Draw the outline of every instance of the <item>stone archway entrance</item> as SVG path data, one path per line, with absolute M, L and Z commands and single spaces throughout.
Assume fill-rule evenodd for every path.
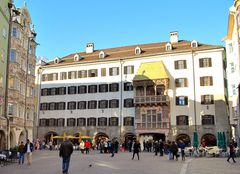
M 0 150 L 2 150 L 6 148 L 6 136 L 4 131 L 2 130 L 0 130 Z
M 19 136 L 18 142 L 22 142 L 20 141 L 26 142 L 26 132 L 24 131 L 22 131 Z M 14 136 L 13 137 L 14 139 Z
M 47 144 L 51 141 L 51 137 L 52 135 L 55 136 L 59 135 L 55 132 L 51 131 L 51 132 L 46 133 L 44 137 L 46 145 Z M 57 144 L 57 139 L 53 139 L 53 145 Z
M 190 146 L 191 142 L 191 141 L 190 137 L 186 134 L 179 134 L 178 136 L 177 134 L 176 141 L 177 142 L 179 142 L 181 139 L 185 144 L 186 146 Z
M 202 145 L 204 143 L 205 146 L 216 146 L 217 145 L 217 141 L 215 135 L 211 134 L 206 134 L 202 136 L 201 141 Z
M 100 132 L 95 135 L 95 139 L 94 139 L 96 144 L 98 145 L 98 144 L 101 140 L 106 141 L 104 140 L 109 139 L 109 137 L 106 133 Z

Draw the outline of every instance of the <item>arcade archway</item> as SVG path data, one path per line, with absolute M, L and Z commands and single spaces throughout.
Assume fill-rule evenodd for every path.
M 212 134 L 206 134 L 204 135 L 203 135 L 201 139 L 201 143 L 204 143 L 205 146 L 216 146 L 217 145 L 217 141 L 215 136 Z
M 181 141 L 180 140 L 184 142 L 186 146 L 190 146 L 191 142 L 191 141 L 190 137 L 186 134 L 179 134 L 178 136 L 177 134 L 176 141 L 177 142 Z
M 101 140 L 105 141 L 103 140 L 109 139 L 109 137 L 106 133 L 100 132 L 96 134 L 95 137 L 95 143 L 98 144 Z
M 48 144 L 51 140 L 51 136 L 54 136 L 52 137 L 59 135 L 55 132 L 51 131 L 51 132 L 46 133 L 44 137 L 45 139 L 45 143 Z M 57 144 L 57 139 L 53 139 L 53 145 Z

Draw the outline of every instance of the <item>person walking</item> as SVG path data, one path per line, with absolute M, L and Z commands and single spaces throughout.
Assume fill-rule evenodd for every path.
M 85 149 L 85 144 L 83 140 L 81 140 L 80 145 L 79 145 L 81 153 L 83 154 Z
M 164 144 L 160 138 L 159 147 L 160 156 L 163 156 Z
M 140 160 L 139 156 L 140 148 L 141 150 L 140 144 L 138 140 L 135 140 L 134 144 L 133 145 L 133 152 L 132 161 L 134 159 L 135 155 L 136 153 L 139 161 Z
M 179 142 L 179 145 L 178 145 L 181 150 L 181 153 L 182 161 L 185 161 L 185 144 L 181 139 Z
M 73 150 L 73 145 L 71 141 L 70 142 L 68 138 L 66 138 L 66 139 L 60 146 L 59 155 L 62 159 L 62 173 L 64 174 L 68 174 L 69 166 L 70 162 L 70 158 L 72 154 Z
M 32 153 L 34 148 L 33 143 L 32 144 L 28 138 L 27 141 L 24 147 L 24 153 L 28 154 L 27 155 L 27 159 L 28 163 L 26 164 L 31 165 L 32 161 Z
M 172 153 L 173 161 L 174 159 L 174 155 L 176 158 L 177 161 L 178 159 L 178 154 L 177 156 L 178 150 L 178 148 L 176 143 L 174 142 L 176 141 L 173 141 L 170 147 Z
M 158 141 L 156 141 L 155 140 L 154 145 L 155 156 L 157 156 L 159 151 L 159 145 L 160 145 Z
M 91 143 L 87 140 L 86 139 L 85 146 L 86 154 L 89 154 L 90 146 L 91 148 Z
M 24 164 L 24 154 L 25 150 L 24 149 L 24 144 L 22 140 L 21 143 L 18 148 L 19 158 L 19 165 L 22 164 Z
M 235 164 L 236 163 L 235 158 L 234 160 L 235 156 L 235 148 L 233 143 L 231 143 L 229 144 L 230 154 L 227 160 L 228 163 L 231 157 L 232 159 Z

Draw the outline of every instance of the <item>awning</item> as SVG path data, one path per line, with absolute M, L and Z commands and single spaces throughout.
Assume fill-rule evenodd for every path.
M 147 80 L 162 79 L 169 78 L 167 74 L 167 72 L 162 61 L 157 61 L 159 62 L 152 62 L 142 63 L 139 68 L 136 75 L 135 76 L 133 80 L 134 81 Z

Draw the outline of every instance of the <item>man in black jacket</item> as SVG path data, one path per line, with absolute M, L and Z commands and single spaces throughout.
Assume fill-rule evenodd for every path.
M 71 141 L 70 142 L 68 138 L 66 138 L 66 140 L 62 143 L 60 147 L 59 156 L 63 158 L 62 165 L 62 170 L 63 174 L 68 174 L 68 172 L 70 160 L 71 155 L 73 151 L 73 145 Z

